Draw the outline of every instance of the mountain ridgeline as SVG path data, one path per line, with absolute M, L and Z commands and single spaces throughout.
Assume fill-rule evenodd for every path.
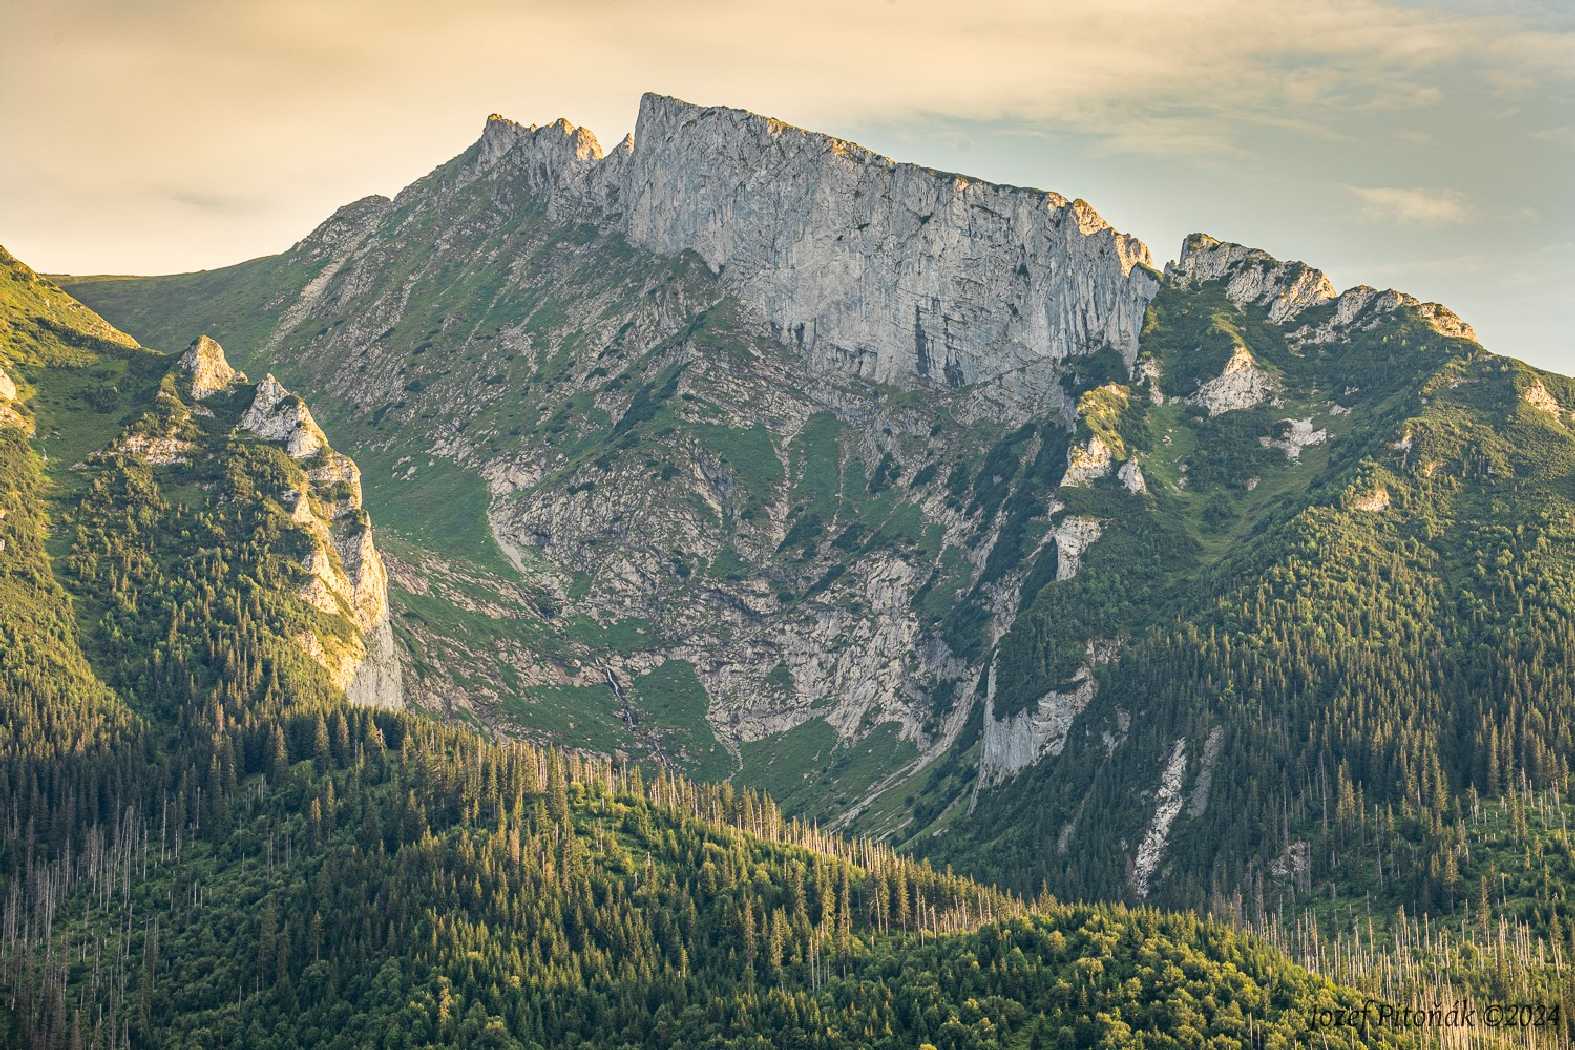
M 158 278 L 62 278 L 71 293 L 150 345 L 180 346 L 201 330 L 222 338 L 240 363 L 304 390 L 360 464 L 389 565 L 392 616 L 409 705 L 516 737 L 563 744 L 772 794 L 785 808 L 1024 891 L 1191 906 L 1256 920 L 1331 889 L 1419 912 L 1453 914 L 1471 895 L 1466 825 L 1480 798 L 1564 789 L 1571 757 L 1573 384 L 1484 350 L 1452 311 L 1389 289 L 1335 289 L 1317 269 L 1195 234 L 1163 271 L 1083 202 L 894 162 L 844 141 L 743 112 L 646 95 L 634 134 L 609 152 L 567 121 L 530 128 L 493 116 L 474 146 L 401 192 L 351 203 L 283 254 L 212 271 Z M 1524 906 L 1539 928 L 1571 918 L 1558 894 Z
M 1352 1046 L 1407 1046 L 1404 1033 L 1356 1031 L 1357 993 L 1298 967 L 1259 940 L 1191 915 L 1025 899 L 862 840 L 845 839 L 790 818 L 758 791 L 699 783 L 653 765 L 501 741 L 405 709 L 383 567 L 353 461 L 333 449 L 305 402 L 271 376 L 253 384 L 206 335 L 175 355 L 148 349 L 0 250 L 0 1000 L 0 1044 L 44 1050 L 150 1047 L 558 1047 L 861 1048 L 1157 1045 L 1141 1032 L 1166 1031 L 1164 1045 L 1298 1046 L 1323 1033 Z

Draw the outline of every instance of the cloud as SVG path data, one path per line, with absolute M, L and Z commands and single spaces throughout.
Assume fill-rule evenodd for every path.
M 1470 215 L 1463 194 L 1448 190 L 1433 190 L 1415 187 L 1365 186 L 1348 186 L 1347 190 L 1363 203 L 1365 213 L 1371 216 L 1415 223 L 1444 224 L 1464 222 Z

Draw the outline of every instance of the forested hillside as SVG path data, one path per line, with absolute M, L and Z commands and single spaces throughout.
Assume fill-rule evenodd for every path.
M 1154 899 L 1208 904 L 1238 914 L 1271 912 L 1315 887 L 1367 878 L 1413 913 L 1453 914 L 1476 889 L 1465 883 L 1464 825 L 1480 798 L 1497 798 L 1512 788 L 1568 789 L 1575 626 L 1575 436 L 1565 404 L 1575 403 L 1571 381 L 1486 352 L 1410 303 L 1354 323 L 1334 301 L 1277 324 L 1266 305 L 1228 301 L 1224 281 L 1174 282 L 1153 303 L 1141 365 L 1157 377 L 1133 388 L 1112 428 L 1149 479 L 1143 493 L 1087 490 L 1060 497 L 1104 524 L 1076 579 L 1047 585 L 1002 646 L 992 713 L 1009 718 L 1087 666 L 1090 641 L 1111 647 L 1088 675 L 1097 685 L 1057 761 L 1036 765 L 998 792 L 979 795 L 976 817 L 923 848 L 1079 894 L 1138 889 L 1139 870 Z M 1224 411 L 1202 402 L 1197 377 L 1231 376 L 1230 359 L 1243 353 L 1267 386 Z M 1352 865 L 1352 843 L 1381 841 L 1393 852 L 1367 871 Z M 1134 860 L 1142 841 L 1159 844 L 1146 868 Z

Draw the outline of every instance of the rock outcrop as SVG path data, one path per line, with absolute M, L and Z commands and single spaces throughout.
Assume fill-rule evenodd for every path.
M 29 421 L 13 407 L 18 395 L 16 384 L 4 370 L 0 367 L 0 427 L 11 427 L 28 429 Z
M 1177 739 L 1171 750 L 1155 793 L 1155 807 L 1142 840 L 1134 857 L 1129 878 L 1129 888 L 1133 897 L 1140 900 L 1147 897 L 1154 876 L 1164 859 L 1168 843 L 1170 828 L 1181 810 L 1184 802 L 1183 788 L 1186 766 L 1186 739 Z
M 1388 509 L 1391 504 L 1391 497 L 1389 491 L 1385 488 L 1380 486 L 1354 497 L 1351 501 L 1351 507 L 1356 510 L 1367 513 L 1377 513 Z
M 1185 238 L 1179 260 L 1166 268 L 1167 279 L 1186 284 L 1198 284 L 1218 280 L 1227 280 L 1226 296 L 1235 306 L 1260 305 L 1267 307 L 1269 320 L 1276 324 L 1285 324 L 1309 308 L 1337 298 L 1336 289 L 1323 273 L 1298 261 L 1281 262 L 1262 250 L 1220 241 L 1199 232 Z
M 292 458 L 303 459 L 327 447 L 326 437 L 302 399 L 286 390 L 270 372 L 257 386 L 253 403 L 240 420 L 240 428 L 261 439 L 282 443 Z
M 1226 281 L 1226 297 L 1236 306 L 1258 305 L 1266 307 L 1270 323 L 1288 326 L 1311 308 L 1333 302 L 1334 314 L 1313 324 L 1307 322 L 1289 332 L 1288 337 L 1295 344 L 1333 343 L 1353 330 L 1374 327 L 1386 315 L 1405 308 L 1442 335 L 1475 341 L 1475 330 L 1444 305 L 1424 301 L 1394 289 L 1380 290 L 1361 284 L 1338 293 L 1324 273 L 1299 261 L 1281 262 L 1262 250 L 1225 242 L 1200 233 L 1186 237 L 1178 261 L 1165 267 L 1166 279 L 1188 287 L 1218 280 Z
M 1118 478 L 1125 489 L 1132 495 L 1141 495 L 1147 491 L 1147 483 L 1137 459 L 1131 458 L 1124 462 L 1118 473 Z
M 1529 407 L 1549 414 L 1557 419 L 1562 419 L 1564 414 L 1562 407 L 1540 380 L 1534 380 L 1526 386 L 1521 395 L 1521 400 Z
M 1073 725 L 1097 694 L 1096 666 L 1109 662 L 1117 653 L 1114 643 L 1090 641 L 1085 659 L 1068 682 L 1040 697 L 1031 707 L 997 720 L 995 706 L 995 671 L 993 665 L 986 690 L 979 778 L 980 788 L 991 788 L 1010 779 L 1023 770 L 1049 758 L 1057 757 L 1065 750 Z
M 198 336 L 182 355 L 179 362 L 181 368 L 189 379 L 191 395 L 195 400 L 201 401 L 238 383 L 246 383 L 246 376 L 229 366 L 221 345 L 205 334 Z
M 1066 468 L 1060 484 L 1066 487 L 1084 487 L 1099 479 L 1109 475 L 1113 462 L 1113 452 L 1102 437 L 1096 434 L 1090 436 L 1084 444 L 1072 446 L 1068 451 Z
M 1202 408 L 1211 416 L 1234 410 L 1256 407 L 1269 401 L 1274 396 L 1275 384 L 1271 375 L 1259 367 L 1251 352 L 1239 345 L 1228 360 L 1220 375 L 1203 383 L 1187 401 Z
M 1102 529 L 1099 521 L 1093 517 L 1072 515 L 1067 517 L 1054 527 L 1053 534 L 1057 551 L 1056 580 L 1066 580 L 1074 578 L 1079 571 L 1083 554 L 1100 536 Z
M 1327 428 L 1315 428 L 1310 418 L 1298 420 L 1294 419 L 1280 419 L 1277 434 L 1261 436 L 1257 439 L 1262 447 L 1279 449 L 1285 454 L 1288 460 L 1298 461 L 1304 449 L 1325 443 L 1330 438 Z
M 256 387 L 252 404 L 241 416 L 240 431 L 283 446 L 288 455 L 301 462 L 306 484 L 294 493 L 291 519 L 313 538 L 314 545 L 301 564 L 308 578 L 300 593 L 307 602 L 328 616 L 342 616 L 355 627 L 355 636 L 348 644 L 310 632 L 297 641 L 328 671 L 331 680 L 352 703 L 378 707 L 398 707 L 403 705 L 402 675 L 390 618 L 386 567 L 373 542 L 371 521 L 363 507 L 360 472 L 352 460 L 332 449 L 303 401 L 268 374 Z M 227 366 L 220 345 L 209 339 L 195 358 L 211 384 L 218 377 L 227 377 L 226 384 L 245 380 Z

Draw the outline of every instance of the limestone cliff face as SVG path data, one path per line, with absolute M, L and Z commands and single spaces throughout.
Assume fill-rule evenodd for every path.
M 1133 360 L 1147 303 L 1157 290 L 1145 245 L 1112 229 L 1086 203 L 1035 190 L 993 184 L 884 158 L 852 143 L 735 109 L 699 107 L 650 93 L 643 97 L 628 170 L 624 222 L 630 241 L 668 255 L 691 249 L 770 322 L 780 339 L 803 347 L 815 362 L 895 385 L 996 383 L 1016 395 L 1040 403 L 1054 377 L 1047 364 L 1112 345 Z

